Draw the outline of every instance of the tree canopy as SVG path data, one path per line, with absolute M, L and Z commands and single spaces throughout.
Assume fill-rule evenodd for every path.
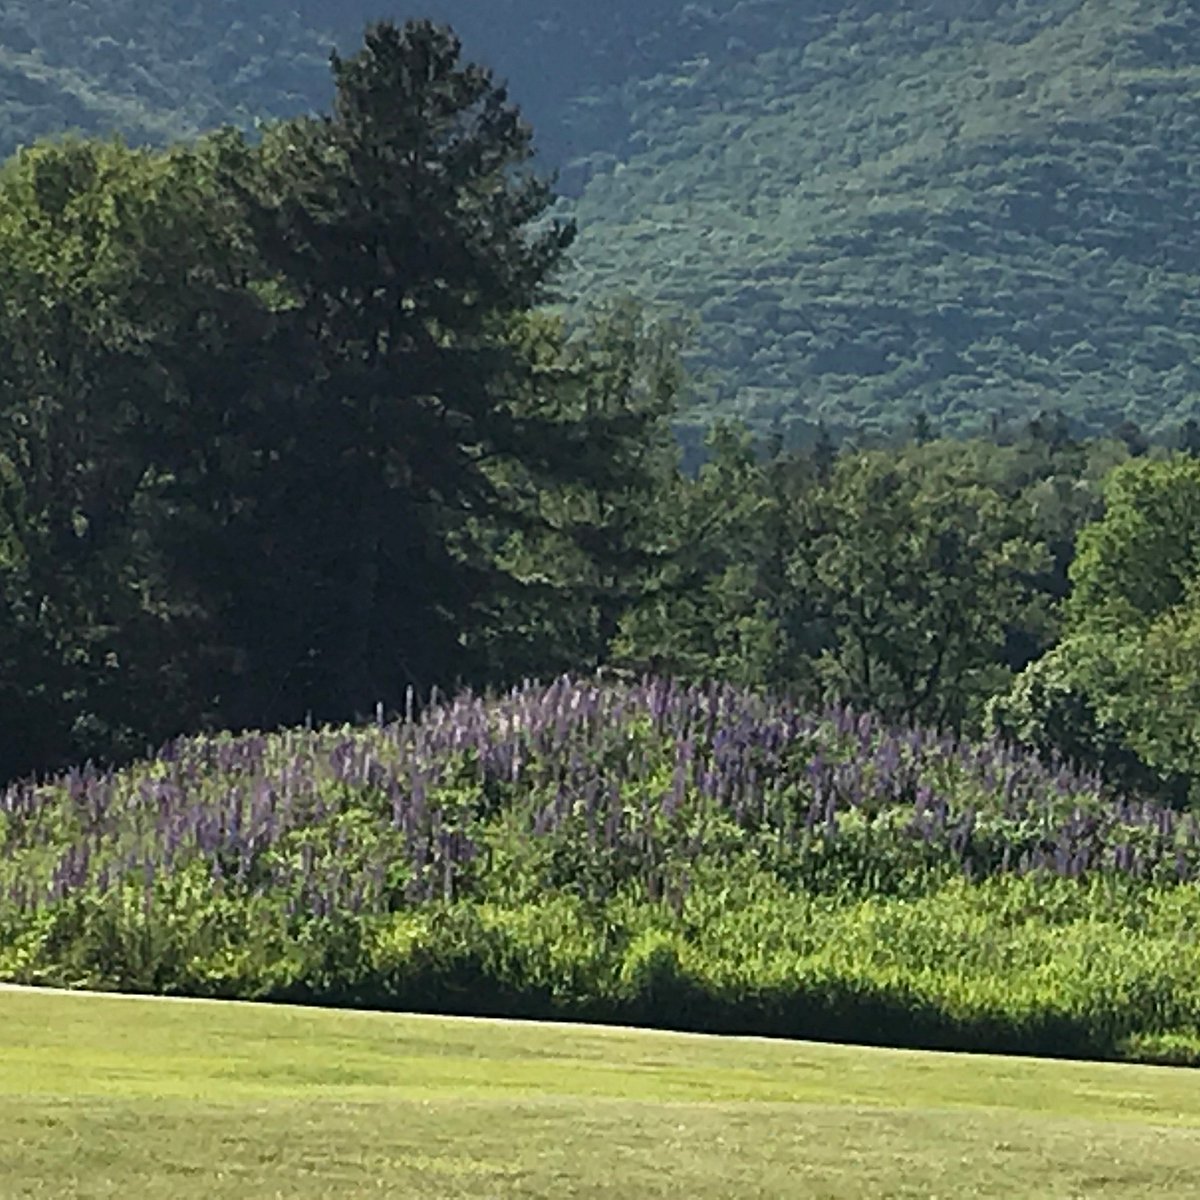
M 28 719 L 41 734 L 8 744 L 5 772 L 90 754 L 127 754 L 198 722 L 240 726 L 350 717 L 403 702 L 406 690 L 484 677 L 508 663 L 513 596 L 549 589 L 556 621 L 580 622 L 601 599 L 569 570 L 528 571 L 512 544 L 577 535 L 579 521 L 558 516 L 555 495 L 610 490 L 625 445 L 664 444 L 671 392 L 641 406 L 616 388 L 607 411 L 590 411 L 595 380 L 572 367 L 563 327 L 537 318 L 573 229 L 544 217 L 550 191 L 529 168 L 531 132 L 487 70 L 465 61 L 451 31 L 426 23 L 371 26 L 357 55 L 332 60 L 337 93 L 332 114 L 277 123 L 254 142 L 231 130 L 159 153 L 78 140 L 23 151 L 0 178 L 0 232 L 6 276 L 0 308 L 0 462 L 13 464 L 4 529 L 5 635 L 10 730 Z M 642 347 L 599 329 L 590 357 L 611 353 L 614 371 L 639 376 Z M 614 545 L 584 545 L 581 560 L 603 571 Z M 582 449 L 602 438 L 609 454 L 589 461 Z
M 596 303 L 570 265 L 576 231 L 535 158 L 533 132 L 501 83 L 447 28 L 423 21 L 371 25 L 354 54 L 333 54 L 330 109 L 265 123 L 253 136 L 232 127 L 157 149 L 75 137 L 27 146 L 0 170 L 0 728 L 0 776 L 131 756 L 179 731 L 354 720 L 461 683 L 496 687 L 567 672 L 662 673 L 844 703 L 955 730 L 997 732 L 1100 769 L 1111 784 L 1185 800 L 1200 772 L 1194 713 L 1200 584 L 1200 439 L 1185 425 L 1173 456 L 1125 422 L 1110 437 L 1080 440 L 1064 412 L 1048 406 L 1025 423 L 993 422 L 986 437 L 950 441 L 938 417 L 920 412 L 892 442 L 819 424 L 799 443 L 782 419 L 770 434 L 727 420 L 679 446 L 677 421 L 708 384 L 686 370 L 690 338 L 707 335 L 615 293 Z

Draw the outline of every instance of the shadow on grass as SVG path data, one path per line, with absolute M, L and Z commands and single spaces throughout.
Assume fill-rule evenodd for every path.
M 481 960 L 469 955 L 438 967 L 396 976 L 365 976 L 350 986 L 313 986 L 303 982 L 272 993 L 267 999 L 287 1003 L 443 1015 L 604 1024 L 710 1034 L 756 1036 L 909 1049 L 987 1053 L 1066 1059 L 1168 1061 L 1178 1065 L 1200 1065 L 1200 1046 L 1185 1053 L 1177 1041 L 1161 1058 L 1148 1049 L 1132 1056 L 1127 1046 L 1140 1031 L 1131 1014 L 1116 1003 L 1086 1022 L 1060 1013 L 1045 1013 L 1016 1020 L 997 1013 L 963 1019 L 912 993 L 877 990 L 840 981 L 768 989 L 737 995 L 722 994 L 682 973 L 662 970 L 624 994 L 604 997 L 558 996 L 545 987 L 522 987 L 494 975 Z
M 181 953 L 161 954 L 162 946 L 109 937 L 103 928 L 72 929 L 73 938 L 44 939 L 37 954 L 25 957 L 22 969 L 6 968 L 12 982 L 147 994 L 257 1000 L 320 1006 L 434 1014 L 621 1025 L 701 1033 L 749 1035 L 911 1049 L 976 1052 L 1045 1057 L 1200 1065 L 1200 1044 L 1190 1020 L 1156 1010 L 1153 999 L 1137 995 L 1092 997 L 1085 1013 L 1077 1015 L 1056 1010 L 960 1014 L 913 990 L 850 979 L 803 979 L 782 986 L 725 988 L 688 970 L 670 936 L 652 938 L 607 960 L 582 957 L 564 979 L 546 979 L 550 969 L 524 955 L 518 942 L 452 927 L 440 942 L 390 956 L 371 946 L 357 922 L 331 923 L 306 944 L 305 953 L 285 962 L 268 954 L 233 973 L 214 972 Z

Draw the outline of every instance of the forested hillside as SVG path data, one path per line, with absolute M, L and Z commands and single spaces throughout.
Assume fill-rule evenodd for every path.
M 693 367 L 702 369 L 700 416 L 731 412 L 805 440 L 816 426 L 891 431 L 923 412 L 940 431 L 965 432 L 1059 408 L 1083 429 L 1108 430 L 1129 419 L 1165 437 L 1200 406 L 1196 161 L 1200 161 L 1200 14 L 1176 0 L 994 0 L 966 5 L 940 0 L 714 0 L 706 5 L 665 0 L 568 7 L 545 0 L 427 0 L 421 12 L 456 25 L 470 53 L 507 77 L 581 226 L 571 291 L 588 297 L 625 289 L 702 315 Z M 314 3 L 202 4 L 184 0 L 147 10 L 126 0 L 80 0 L 64 6 L 9 0 L 0 9 L 0 149 L 73 126 L 159 142 L 216 125 L 319 109 L 328 101 L 327 47 L 354 43 L 368 17 L 416 15 L 413 0 L 355 0 L 334 10 Z
M 9 154 L 19 145 L 68 128 L 101 135 L 117 129 L 131 140 L 159 141 L 229 122 L 240 124 L 322 108 L 329 101 L 328 52 L 335 44 L 343 50 L 358 43 L 364 24 L 378 18 L 428 17 L 452 24 L 465 40 L 471 55 L 498 70 L 537 129 L 546 159 L 555 163 L 626 145 L 630 131 L 619 101 L 619 88 L 632 77 L 655 76 L 704 43 L 704 25 L 675 0 L 570 10 L 539 0 L 355 0 L 334 7 L 309 0 L 260 0 L 248 6 L 229 1 L 172 0 L 149 9 L 130 0 L 77 0 L 65 5 L 47 5 L 31 0 L 5 0 L 0 6 L 0 154 Z M 618 96 L 597 105 L 592 94 L 616 87 Z
M 806 20 L 781 4 L 778 46 L 762 54 L 714 53 L 628 93 L 637 145 L 627 163 L 596 175 L 581 198 L 581 268 L 594 287 L 623 286 L 699 308 L 705 317 L 702 360 L 713 372 L 716 404 L 748 416 L 889 425 L 922 410 L 944 429 L 986 428 L 991 420 L 1057 406 L 1090 429 L 1109 427 L 1127 418 L 1164 432 L 1195 406 L 1200 212 L 1194 175 L 1200 132 L 1200 15 L 1174 0 L 1051 0 L 1040 3 L 857 3 Z
M 300 5 L 182 0 L 148 6 L 128 0 L 74 0 L 70 3 L 46 4 L 38 0 L 5 0 L 0 7 L 0 150 L 5 154 L 40 137 L 72 129 L 102 135 L 117 131 L 131 141 L 162 142 L 226 123 L 251 124 L 255 118 L 308 110 L 328 98 L 328 32 L 301 19 Z

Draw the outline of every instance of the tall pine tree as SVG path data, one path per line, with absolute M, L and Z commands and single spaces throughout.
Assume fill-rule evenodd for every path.
M 264 459 L 244 508 L 255 516 L 241 524 L 243 575 L 228 597 L 226 620 L 246 650 L 244 703 L 232 719 L 274 723 L 313 712 L 343 718 L 398 699 L 408 685 L 448 684 L 477 673 L 463 638 L 489 594 L 510 583 L 467 532 L 481 523 L 509 521 L 518 509 L 502 483 L 506 460 L 531 468 L 561 466 L 570 456 L 570 426 L 527 403 L 534 369 L 514 332 L 523 315 L 544 299 L 574 229 L 545 219 L 552 192 L 530 169 L 531 132 L 486 69 L 460 62 L 460 44 L 448 29 L 421 23 L 373 25 L 353 58 L 332 57 L 337 94 L 331 116 L 287 122 L 269 129 L 254 157 L 227 143 L 228 184 L 241 201 L 276 319 L 265 349 L 275 375 Z

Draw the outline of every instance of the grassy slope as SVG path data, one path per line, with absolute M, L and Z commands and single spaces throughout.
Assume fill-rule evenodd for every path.
M 341 1197 L 377 1195 L 459 1197 L 647 1197 L 1074 1196 L 1200 1196 L 1200 1099 L 1192 1073 L 1159 1069 L 933 1055 L 562 1027 L 398 1017 L 377 1014 L 0 991 L 0 1178 L 5 1200 L 27 1197 Z

